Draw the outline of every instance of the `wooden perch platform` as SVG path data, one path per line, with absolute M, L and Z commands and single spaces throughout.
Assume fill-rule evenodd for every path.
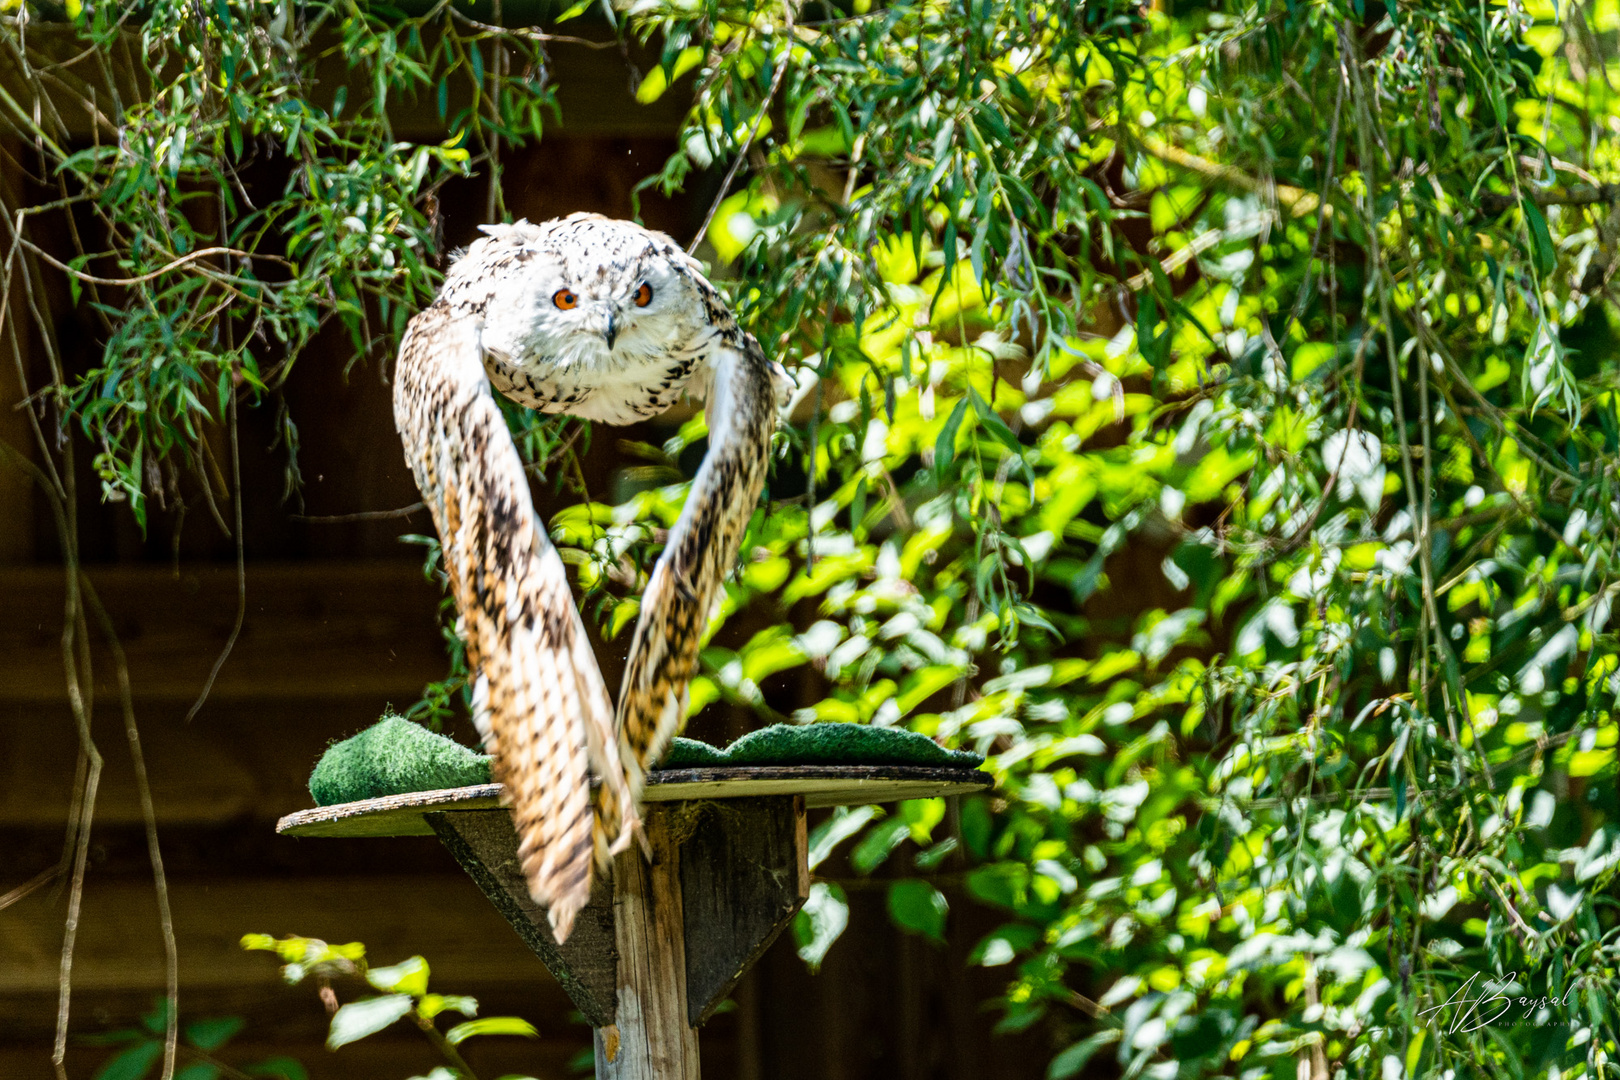
M 717 767 L 654 771 L 645 794 L 644 823 L 651 859 L 635 846 L 617 858 L 610 881 L 601 881 L 565 944 L 557 944 L 543 910 L 530 899 L 518 861 L 516 836 L 495 784 L 398 795 L 306 810 L 281 818 L 277 832 L 300 837 L 435 835 L 553 975 L 595 1030 L 596 1076 L 601 1080 L 699 1080 L 697 1029 L 730 994 L 740 978 L 790 922 L 810 892 L 805 810 L 969 793 L 988 789 L 992 778 L 977 769 L 915 766 L 802 765 Z
M 645 802 L 685 801 L 802 794 L 807 808 L 870 804 L 975 792 L 990 787 L 990 776 L 976 769 L 927 766 L 800 765 L 796 766 L 734 766 L 651 771 L 644 797 Z M 435 835 L 425 816 L 439 812 L 499 808 L 501 785 L 485 784 L 461 788 L 410 793 L 313 808 L 288 815 L 278 820 L 277 833 L 301 837 L 370 837 Z

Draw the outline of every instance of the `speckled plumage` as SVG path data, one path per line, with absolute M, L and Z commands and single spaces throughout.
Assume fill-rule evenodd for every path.
M 439 532 L 473 682 L 474 715 L 512 809 L 530 892 L 547 910 L 559 942 L 589 898 L 593 860 L 602 867 L 633 837 L 644 778 L 682 724 L 700 640 L 762 489 L 776 406 L 792 383 L 735 321 L 696 263 L 665 235 L 595 215 L 577 214 L 555 221 L 491 226 L 451 268 L 437 301 L 411 321 L 399 357 L 393 406 L 407 457 Z M 649 582 L 634 633 L 616 718 L 572 598 L 562 564 L 534 512 L 519 456 L 490 392 L 490 385 L 528 407 L 623 425 L 658 414 L 685 392 L 707 396 L 711 446 Z M 592 775 L 601 781 L 593 802 L 588 785 Z

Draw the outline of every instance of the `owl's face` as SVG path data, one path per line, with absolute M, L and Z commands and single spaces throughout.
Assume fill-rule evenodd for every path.
M 582 347 L 593 347 L 598 338 L 610 353 L 619 348 L 632 354 L 666 350 L 672 329 L 683 322 L 682 315 L 690 310 L 695 298 L 688 293 L 689 279 L 676 271 L 669 260 L 649 251 L 625 264 L 566 259 L 559 261 L 554 275 L 543 275 L 534 282 L 540 294 L 537 313 L 558 339 L 583 338 Z
M 553 224 L 543 235 L 529 235 L 527 223 L 509 227 L 474 246 L 491 245 L 481 256 L 505 255 L 506 266 L 485 310 L 484 345 L 523 367 L 537 360 L 571 368 L 576 365 L 619 367 L 664 357 L 701 334 L 708 321 L 693 275 L 697 266 L 667 238 L 625 222 L 583 217 Z

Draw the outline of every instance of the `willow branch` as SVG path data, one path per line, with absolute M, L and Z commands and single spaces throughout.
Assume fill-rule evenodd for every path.
M 364 511 L 339 515 L 313 516 L 297 514 L 288 515 L 291 520 L 318 524 L 333 524 L 402 518 L 411 516 L 425 509 L 425 503 L 417 502 L 407 506 L 391 510 L 373 511 Z
M 164 1062 L 160 1080 L 172 1080 L 175 1070 L 178 1041 L 178 952 L 167 884 L 158 837 L 155 810 L 147 768 L 136 722 L 127 659 L 113 623 L 88 576 L 81 573 L 81 589 L 86 606 L 96 618 L 114 661 L 127 740 L 129 745 L 143 818 L 165 952 L 166 1020 Z
M 784 10 L 788 42 L 759 110 L 745 140 L 739 149 L 700 227 L 687 249 L 688 254 L 692 253 L 705 235 L 738 172 L 764 121 L 792 60 L 794 27 L 794 15 L 791 5 Z
M 231 633 L 214 664 L 199 696 L 184 718 L 188 725 L 203 706 L 211 692 L 220 671 L 231 654 L 240 634 L 245 618 L 245 538 L 243 528 L 243 493 L 241 483 L 237 395 L 233 387 L 229 401 L 229 410 L 233 490 L 232 498 L 235 515 L 235 531 L 238 597 L 237 613 Z
M 1596 185 L 1582 185 L 1560 190 L 1534 190 L 1525 192 L 1523 198 L 1539 207 L 1554 206 L 1585 206 L 1620 202 L 1620 183 L 1605 183 Z M 1479 196 L 1479 208 L 1485 213 L 1491 215 L 1499 214 L 1519 204 L 1520 198 L 1511 194 L 1487 193 Z
M 233 255 L 239 257 L 271 261 L 292 269 L 293 264 L 278 256 L 253 253 L 227 247 L 217 246 L 199 249 L 181 256 L 159 268 L 133 278 L 107 278 L 89 274 L 57 259 L 41 248 L 26 239 L 19 238 L 20 243 L 44 261 L 83 282 L 109 286 L 131 286 L 143 283 L 170 272 L 198 259 L 214 255 Z M 231 281 L 249 280 L 229 275 L 212 275 Z

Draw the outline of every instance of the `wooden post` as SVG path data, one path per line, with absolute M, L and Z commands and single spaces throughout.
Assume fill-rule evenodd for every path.
M 688 1020 L 685 938 L 679 838 L 672 833 L 672 808 L 664 805 L 648 805 L 645 811 L 644 827 L 651 851 L 650 861 L 635 847 L 618 857 L 614 867 L 613 902 L 616 947 L 618 952 L 617 1023 L 596 1032 L 596 1075 L 599 1080 L 700 1080 L 698 1033 Z

